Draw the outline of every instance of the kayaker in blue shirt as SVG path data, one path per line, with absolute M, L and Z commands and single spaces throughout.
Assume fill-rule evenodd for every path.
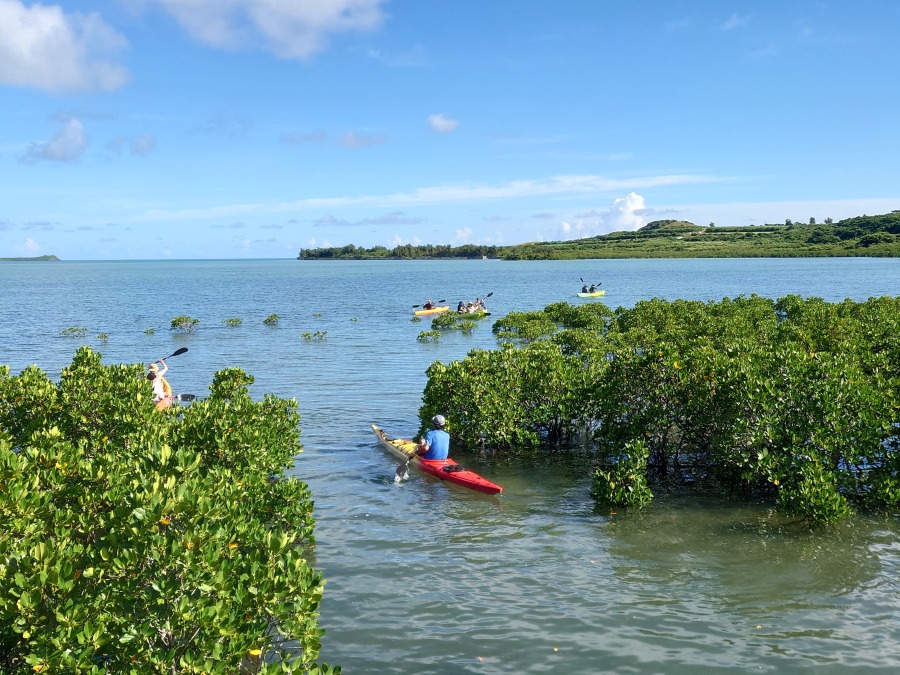
M 421 440 L 419 446 L 415 452 L 425 460 L 442 460 L 448 458 L 449 452 L 450 436 L 444 429 L 446 422 L 445 418 L 441 415 L 435 415 L 432 420 L 433 429 L 427 431 Z

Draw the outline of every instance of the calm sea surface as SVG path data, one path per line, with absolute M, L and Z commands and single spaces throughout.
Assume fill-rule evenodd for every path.
M 397 462 L 377 447 L 369 425 L 374 421 L 394 435 L 412 435 L 429 363 L 463 358 L 469 349 L 496 347 L 487 321 L 470 336 L 448 334 L 435 344 L 418 344 L 416 337 L 430 322 L 411 323 L 412 306 L 429 298 L 454 303 L 494 293 L 487 303 L 495 318 L 513 310 L 539 309 L 554 301 L 586 302 L 575 297 L 583 282 L 601 282 L 612 308 L 655 297 L 710 300 L 754 294 L 775 298 L 794 293 L 834 301 L 900 294 L 900 259 L 533 261 L 529 262 L 473 261 L 396 262 L 236 261 L 0 263 L 0 361 L 16 372 L 35 362 L 55 380 L 79 344 L 90 343 L 109 363 L 149 362 L 187 345 L 189 352 L 170 360 L 169 379 L 176 393 L 205 394 L 215 370 L 239 365 L 255 377 L 254 397 L 268 392 L 299 399 L 304 447 L 295 472 L 311 485 L 316 501 L 317 533 L 316 565 L 328 578 L 320 623 L 327 631 L 320 657 L 349 673 L 787 673 L 900 672 L 900 518 L 859 518 L 825 533 L 789 524 L 767 509 L 690 501 L 658 502 L 644 512 L 614 514 L 593 508 L 587 467 L 575 460 L 555 457 L 518 461 L 483 457 L 457 447 L 453 456 L 505 487 L 502 497 L 484 497 L 415 474 L 403 485 L 392 482 Z M 186 336 L 169 331 L 170 319 L 183 313 L 201 320 L 197 334 Z M 84 339 L 59 336 L 68 326 L 88 329 Z M 275 328 L 261 322 L 274 312 L 282 318 Z M 326 333 L 323 341 L 304 340 L 302 333 Z M 231 316 L 243 319 L 239 328 L 222 325 Z

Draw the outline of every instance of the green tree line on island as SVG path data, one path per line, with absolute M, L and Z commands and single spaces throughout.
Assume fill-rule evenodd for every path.
M 322 632 L 317 623 L 324 580 L 307 562 L 314 543 L 313 501 L 306 483 L 284 474 L 300 451 L 298 403 L 268 395 L 261 401 L 252 400 L 247 389 L 253 378 L 237 368 L 216 372 L 207 400 L 158 412 L 141 364 L 105 366 L 89 347 L 81 347 L 56 384 L 34 365 L 11 377 L 8 366 L 0 366 L 0 620 L 0 670 L 4 673 L 280 673 L 284 672 L 337 673 L 341 669 L 316 664 Z
M 744 296 L 719 302 L 649 300 L 613 311 L 599 303 L 577 306 L 557 302 L 538 312 L 513 312 L 494 323 L 493 330 L 502 344 L 498 350 L 473 350 L 464 359 L 447 364 L 437 361 L 430 366 L 420 414 L 423 428 L 435 413 L 449 418 L 452 437 L 469 447 L 484 445 L 509 456 L 578 445 L 592 453 L 593 495 L 599 504 L 617 507 L 647 505 L 658 491 L 687 489 L 771 501 L 785 511 L 816 523 L 831 523 L 859 509 L 898 513 L 900 499 L 900 299 L 886 297 L 857 302 L 830 303 L 791 295 L 778 300 Z
M 351 244 L 341 247 L 302 249 L 297 258 L 301 260 L 339 259 L 371 259 L 498 258 L 506 260 L 625 258 L 720 257 L 830 257 L 853 256 L 900 257 L 900 210 L 881 215 L 852 217 L 835 223 L 829 218 L 818 224 L 812 217 L 805 224 L 788 219 L 782 224 L 719 227 L 714 225 L 700 226 L 686 221 L 672 220 L 654 221 L 635 231 L 625 231 L 567 241 L 523 243 L 509 246 L 451 245 L 402 245 L 389 249 L 383 246 L 364 248 Z
M 58 257 L 54 255 L 41 255 L 43 256 L 29 257 L 0 257 L 0 262 L 30 262 L 59 261 Z

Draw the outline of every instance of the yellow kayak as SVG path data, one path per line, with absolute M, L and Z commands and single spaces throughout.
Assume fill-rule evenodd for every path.
M 422 309 L 414 311 L 414 314 L 418 316 L 426 315 L 430 315 L 443 313 L 449 311 L 450 307 L 449 306 L 442 306 L 434 307 L 430 309 Z

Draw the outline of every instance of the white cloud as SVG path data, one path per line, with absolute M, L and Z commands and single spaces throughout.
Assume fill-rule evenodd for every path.
M 41 247 L 34 239 L 30 238 L 26 238 L 26 240 L 20 245 L 16 247 L 19 251 L 24 253 L 31 254 L 35 254 L 39 252 Z
M 463 228 L 455 231 L 455 237 L 457 242 L 462 243 L 470 243 L 472 236 L 472 228 Z
M 632 191 L 626 196 L 615 199 L 608 209 L 601 211 L 593 210 L 583 214 L 576 215 L 570 220 L 563 221 L 558 230 L 559 239 L 572 239 L 593 236 L 618 231 L 635 231 L 645 224 L 644 214 L 646 210 L 644 197 Z
M 200 41 L 217 48 L 232 49 L 260 46 L 282 58 L 304 60 L 325 49 L 330 35 L 350 31 L 371 31 L 380 28 L 384 17 L 381 7 L 386 0 L 336 0 L 305 2 L 285 0 L 146 0 L 156 3 L 173 16 L 185 30 Z
M 125 38 L 102 20 L 99 14 L 65 14 L 60 7 L 37 4 L 25 6 L 21 0 L 0 0 L 0 84 L 32 87 L 52 91 L 79 90 L 111 90 L 122 86 L 128 79 L 127 69 L 105 58 L 127 46 Z
M 459 124 L 458 120 L 455 120 L 447 117 L 442 113 L 434 114 L 429 116 L 427 121 L 430 128 L 437 133 L 444 134 L 449 134 L 456 130 Z
M 75 162 L 80 159 L 88 146 L 88 142 L 82 122 L 77 119 L 71 119 L 51 140 L 44 143 L 32 143 L 20 159 L 27 164 L 42 160 L 65 162 Z

